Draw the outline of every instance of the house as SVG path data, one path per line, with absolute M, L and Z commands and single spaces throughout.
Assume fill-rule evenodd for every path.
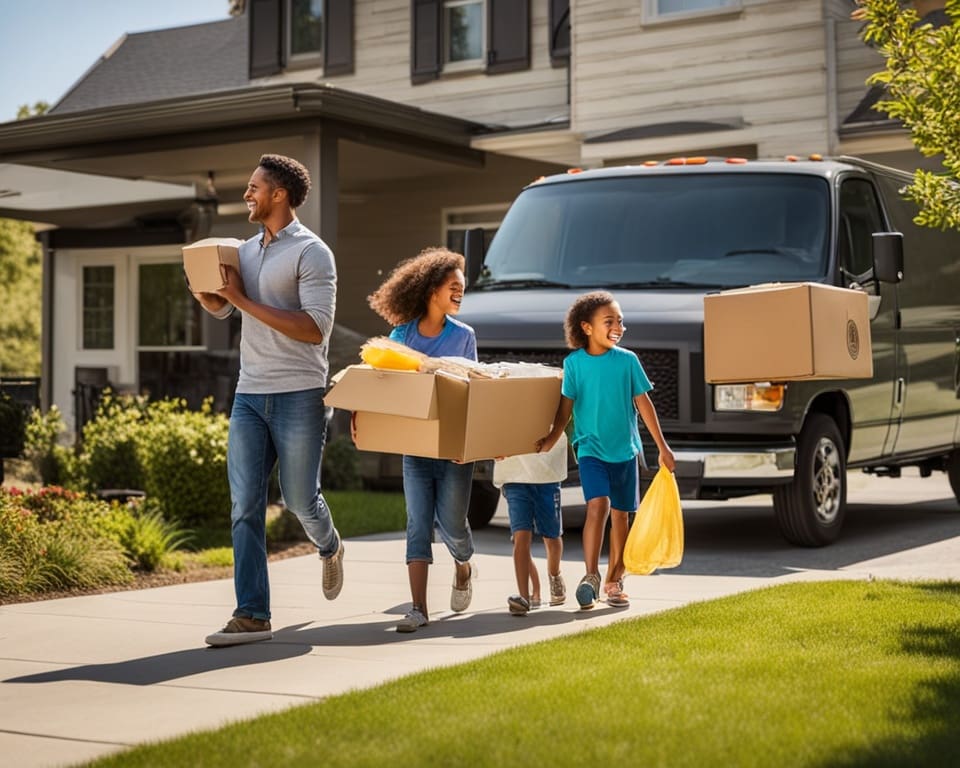
M 684 155 L 856 154 L 909 169 L 921 162 L 901 127 L 863 110 L 850 122 L 865 93 L 864 79 L 883 63 L 860 39 L 846 0 L 233 0 L 234 15 L 220 22 L 127 35 L 102 55 L 47 115 L 0 125 L 0 215 L 43 222 L 44 276 L 43 399 L 59 405 L 72 425 L 84 419 L 88 392 L 109 381 L 118 387 L 197 400 L 210 393 L 226 408 L 237 372 L 236 321 L 220 323 L 202 313 L 183 285 L 179 246 L 205 236 L 251 236 L 241 191 L 262 152 L 297 156 L 311 171 L 315 188 L 298 216 L 334 248 L 340 273 L 335 346 L 351 362 L 360 340 L 387 330 L 364 300 L 398 261 L 439 242 L 459 249 L 465 229 L 480 226 L 492 235 L 513 197 L 526 183 L 545 173 Z

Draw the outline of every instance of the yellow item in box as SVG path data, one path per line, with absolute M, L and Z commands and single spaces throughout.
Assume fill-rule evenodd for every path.
M 365 346 L 361 351 L 361 358 L 363 362 L 377 369 L 418 371 L 421 363 L 418 358 L 410 354 L 405 353 L 398 350 L 371 346 Z

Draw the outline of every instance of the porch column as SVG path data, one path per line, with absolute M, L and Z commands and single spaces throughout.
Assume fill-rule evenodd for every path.
M 338 153 L 337 138 L 334 132 L 322 126 L 315 131 L 304 135 L 304 156 L 299 159 L 309 171 L 312 183 L 312 188 L 305 203 L 297 212 L 298 217 L 304 225 L 319 235 L 336 254 L 338 222 Z
M 45 413 L 53 403 L 54 349 L 54 260 L 55 254 L 51 244 L 50 230 L 46 230 L 37 236 L 42 248 L 41 311 L 41 384 L 40 392 L 41 410 Z

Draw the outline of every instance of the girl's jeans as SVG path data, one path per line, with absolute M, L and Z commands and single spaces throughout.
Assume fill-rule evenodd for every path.
M 473 463 L 459 464 L 445 460 L 408 456 L 403 457 L 403 483 L 407 514 L 407 535 L 406 562 L 423 561 L 433 563 L 432 546 L 434 525 L 438 528 L 443 542 L 454 559 L 462 563 L 469 561 L 474 552 L 472 535 L 467 519 L 473 471 Z
M 270 619 L 270 604 L 266 542 L 266 511 L 269 478 L 275 464 L 279 464 L 279 481 L 284 504 L 299 518 L 306 534 L 324 557 L 335 555 L 339 547 L 339 536 L 334 527 L 329 509 L 320 491 L 320 465 L 326 434 L 326 421 L 323 400 L 324 388 L 274 394 L 236 394 L 230 419 L 227 462 L 232 504 L 231 516 L 234 557 L 234 576 L 237 605 L 234 616 Z

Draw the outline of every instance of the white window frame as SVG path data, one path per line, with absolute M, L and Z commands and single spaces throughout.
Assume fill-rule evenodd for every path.
M 706 17 L 712 17 L 726 15 L 738 14 L 742 12 L 743 6 L 742 0 L 716 0 L 716 7 L 672 12 L 660 12 L 659 7 L 660 0 L 643 0 L 643 24 L 649 24 L 666 23 L 691 20 L 700 20 Z
M 133 254 L 131 261 L 131 268 L 129 274 L 129 295 L 133 298 L 130 310 L 132 318 L 133 350 L 135 357 L 141 352 L 194 352 L 207 350 L 202 310 L 200 316 L 200 345 L 173 345 L 169 346 L 155 345 L 141 345 L 139 336 L 140 326 L 140 265 L 174 264 L 182 269 L 182 257 L 169 252 L 162 254 Z M 185 282 L 183 290 L 187 290 Z
M 76 258 L 76 351 L 81 354 L 100 355 L 113 353 L 120 350 L 122 321 L 121 313 L 125 310 L 121 298 L 121 287 L 124 276 L 122 266 L 115 257 L 108 255 L 96 255 Z M 112 331 L 113 341 L 113 347 L 105 347 L 89 348 L 84 345 L 84 272 L 87 267 L 113 267 L 114 280 L 113 289 L 113 327 Z
M 503 219 L 510 206 L 509 201 L 508 203 L 450 207 L 441 209 L 442 243 L 446 244 L 448 240 L 448 234 L 452 231 L 466 231 L 470 229 L 479 228 L 494 230 L 498 230 L 502 224 Z M 475 213 L 487 214 L 482 220 L 472 221 L 466 225 L 457 224 L 451 222 L 452 217 L 461 214 L 477 214 Z
M 441 71 L 445 73 L 451 73 L 467 71 L 475 71 L 484 69 L 486 64 L 486 51 L 488 47 L 487 13 L 486 0 L 443 0 L 442 7 L 442 28 Z M 480 5 L 481 31 L 481 54 L 479 58 L 452 62 L 447 59 L 449 48 L 448 8 L 477 4 Z
M 294 54 L 292 50 L 293 36 L 293 17 L 292 0 L 284 0 L 284 51 L 286 55 L 286 67 L 301 67 L 322 65 L 323 57 L 323 41 L 321 35 L 321 48 L 315 52 Z M 321 18 L 323 24 L 328 23 L 324 13 Z M 325 12 L 325 4 L 321 4 Z

